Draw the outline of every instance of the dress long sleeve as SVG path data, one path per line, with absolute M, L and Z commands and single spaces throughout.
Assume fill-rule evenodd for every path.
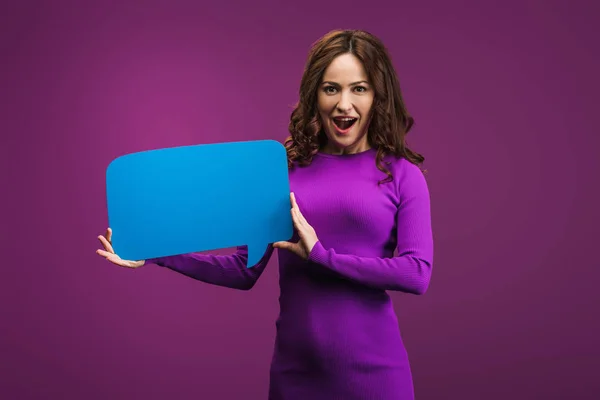
M 397 238 L 397 256 L 388 258 L 378 257 L 361 257 L 349 254 L 339 254 L 332 248 L 325 248 L 324 244 L 320 241 L 316 243 L 309 256 L 309 260 L 322 265 L 353 281 L 378 289 L 398 291 L 416 294 L 424 294 L 428 288 L 432 272 L 433 254 L 433 243 L 429 192 L 425 178 L 421 172 L 415 168 L 409 168 L 402 174 L 398 189 L 399 197 L 396 216 Z
M 250 290 L 263 272 L 269 261 L 273 253 L 274 249 L 272 245 L 269 245 L 265 253 L 259 262 L 251 268 L 247 268 L 248 250 L 248 246 L 238 246 L 235 253 L 231 255 L 216 255 L 193 253 L 164 257 L 155 258 L 146 260 L 146 263 L 152 263 L 172 270 L 197 280 L 207 283 L 230 288 L 242 290 Z

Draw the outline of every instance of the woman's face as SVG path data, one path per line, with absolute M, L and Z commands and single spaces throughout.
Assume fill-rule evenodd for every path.
M 323 79 L 318 90 L 317 104 L 322 124 L 328 140 L 324 150 L 329 153 L 339 154 L 360 152 L 368 149 L 367 132 L 370 112 L 374 98 L 374 92 L 369 84 L 365 70 L 360 60 L 351 54 L 343 54 L 334 59 L 324 72 Z

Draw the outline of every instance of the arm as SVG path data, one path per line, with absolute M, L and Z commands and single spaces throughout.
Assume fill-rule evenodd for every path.
M 250 290 L 254 285 L 264 270 L 269 261 L 274 250 L 271 244 L 269 245 L 264 255 L 257 265 L 247 269 L 246 263 L 248 256 L 248 250 L 247 246 L 239 246 L 234 255 L 223 256 L 193 253 L 149 259 L 145 263 L 153 263 L 160 266 L 165 267 L 197 280 L 207 283 L 230 288 L 244 290 Z
M 322 265 L 353 281 L 378 289 L 400 291 L 415 294 L 424 294 L 429 286 L 433 260 L 433 244 L 431 222 L 429 193 L 425 179 L 421 171 L 411 166 L 402 170 L 399 191 L 399 203 L 396 216 L 397 228 L 398 256 L 391 258 L 370 258 L 336 253 L 334 249 L 325 249 L 321 242 L 317 242 L 309 254 L 309 260 Z

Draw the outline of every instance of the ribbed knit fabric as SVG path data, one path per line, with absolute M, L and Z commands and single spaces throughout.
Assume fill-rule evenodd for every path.
M 424 177 L 418 167 L 403 159 L 387 158 L 394 181 L 378 186 L 377 182 L 386 177 L 375 165 L 376 150 L 372 149 L 361 153 L 350 155 L 317 154 L 309 167 L 296 167 L 290 171 L 290 184 L 302 213 L 315 230 L 319 239 L 306 261 L 287 251 L 278 250 L 280 277 L 280 315 L 276 322 L 276 339 L 271 369 L 269 400 L 408 400 L 414 398 L 411 371 L 388 290 L 422 295 L 428 287 L 432 270 L 433 252 L 429 191 Z M 239 289 L 250 289 L 263 272 L 274 250 L 270 245 L 259 265 L 250 269 L 246 268 L 247 247 L 239 246 L 235 254 L 228 256 L 191 254 L 147 260 L 204 282 Z

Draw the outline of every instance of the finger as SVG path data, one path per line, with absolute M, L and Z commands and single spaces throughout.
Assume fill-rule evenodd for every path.
M 297 202 L 296 199 L 295 194 L 296 193 L 292 192 L 290 194 L 290 199 L 292 204 L 292 208 L 298 208 Z
M 291 251 L 295 253 L 297 252 L 299 246 L 298 243 L 296 243 L 285 241 L 281 241 L 273 244 L 274 247 L 277 248 Z
M 296 214 L 299 221 L 300 222 L 304 222 L 305 220 L 303 215 L 299 208 L 296 207 L 294 210 Z
M 292 203 L 292 209 L 296 210 L 298 212 L 298 216 L 300 220 L 306 222 L 306 221 L 297 203 L 295 196 L 296 195 L 292 192 L 290 195 Z
M 107 227 L 106 238 L 110 243 L 112 243 L 112 230 L 109 226 L 109 228 L 108 229 Z
M 120 258 L 119 256 L 112 252 L 100 249 L 98 249 L 97 252 L 100 255 L 106 258 L 112 258 L 110 259 Z
M 290 242 L 283 241 L 279 241 L 281 242 L 277 242 L 273 243 L 273 247 L 275 248 L 286 249 L 290 249 L 288 248 L 292 245 L 291 244 Z
M 126 260 L 122 260 L 118 255 L 99 249 L 98 248 L 97 253 L 100 255 L 106 258 L 107 260 L 116 265 L 124 267 L 130 267 L 131 262 Z
M 105 250 L 98 249 L 97 252 L 97 254 L 101 255 L 103 257 L 112 262 L 113 262 L 120 258 L 115 254 Z
M 97 249 L 96 252 L 98 254 L 101 256 L 106 257 L 111 254 L 106 251 L 101 249 Z
M 298 226 L 306 227 L 308 224 L 308 223 L 299 209 L 294 209 L 293 212 L 295 213 L 295 217 Z
M 103 236 L 99 235 L 98 238 L 101 242 L 107 251 L 112 252 L 110 253 L 115 253 L 113 248 L 109 241 Z
M 299 214 L 298 210 L 294 209 L 291 210 L 292 215 L 292 219 L 294 224 L 294 227 L 298 230 L 304 226 L 302 222 L 302 220 Z

